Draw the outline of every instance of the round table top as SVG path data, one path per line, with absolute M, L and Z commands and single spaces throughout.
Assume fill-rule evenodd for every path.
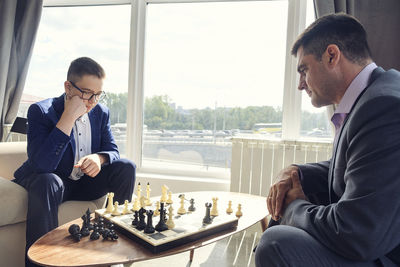
M 60 226 L 46 234 L 34 243 L 30 248 L 28 252 L 28 257 L 34 262 L 40 265 L 47 266 L 96 266 L 117 264 L 124 263 L 130 263 L 172 255 L 201 247 L 223 239 L 248 228 L 261 220 L 267 215 L 267 211 L 265 197 L 233 192 L 211 191 L 200 191 L 196 192 L 188 192 L 184 193 L 187 198 L 194 198 L 197 203 L 208 202 L 212 202 L 212 197 L 218 197 L 218 209 L 226 209 L 222 204 L 231 200 L 233 204 L 232 208 L 236 211 L 235 203 L 240 203 L 242 207 L 243 216 L 239 219 L 237 228 L 223 231 L 177 247 L 155 254 L 138 243 L 124 235 L 120 234 L 116 242 L 99 240 L 91 241 L 88 237 L 82 238 L 80 242 L 75 242 L 68 232 L 69 226 L 74 223 L 79 225 L 83 222 L 80 218 Z

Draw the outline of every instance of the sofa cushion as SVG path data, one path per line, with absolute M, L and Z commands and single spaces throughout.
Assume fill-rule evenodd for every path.
M 14 178 L 14 174 L 15 170 L 23 164 L 27 160 L 27 156 L 26 152 L 27 142 L 0 142 L 0 176 L 7 179 L 11 180 Z
M 0 226 L 22 222 L 26 220 L 27 209 L 28 197 L 27 191 L 21 186 L 7 179 L 0 177 L 0 215 Z

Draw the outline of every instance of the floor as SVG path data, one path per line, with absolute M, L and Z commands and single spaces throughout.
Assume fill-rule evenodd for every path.
M 194 257 L 192 262 L 189 262 L 189 252 L 147 261 L 138 262 L 128 266 L 130 267 L 208 267 L 216 267 L 214 266 L 223 267 L 242 267 L 255 266 L 253 249 L 260 239 L 261 231 L 261 227 L 259 222 L 250 228 L 229 238 L 224 239 L 215 243 L 199 248 L 194 251 Z

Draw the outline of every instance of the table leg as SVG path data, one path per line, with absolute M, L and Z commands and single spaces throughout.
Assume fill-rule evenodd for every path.
M 190 259 L 189 259 L 191 263 L 193 261 L 194 251 L 194 249 L 193 249 L 191 250 L 190 251 Z

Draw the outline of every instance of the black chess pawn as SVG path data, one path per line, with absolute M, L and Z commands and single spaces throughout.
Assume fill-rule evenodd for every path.
M 100 235 L 98 231 L 94 230 L 90 236 L 90 240 L 96 240 L 100 238 Z
M 195 202 L 193 198 L 191 198 L 190 201 L 190 205 L 188 209 L 188 210 L 192 212 L 196 210 L 195 206 L 194 205 Z
M 102 234 L 102 232 L 104 229 L 104 219 L 103 217 L 99 217 L 98 220 L 98 224 L 97 222 L 98 228 L 99 235 L 100 234 Z
M 134 211 L 134 215 L 133 217 L 132 224 L 133 226 L 137 226 L 137 225 L 139 221 L 139 213 L 138 211 Z
M 204 218 L 203 219 L 203 223 L 206 224 L 210 224 L 212 223 L 212 219 L 210 215 L 210 210 L 212 205 L 211 203 L 207 203 L 205 204 L 206 210 L 206 214 Z
M 166 224 L 166 210 L 162 207 L 164 207 L 163 203 L 161 203 L 160 214 L 160 220 L 158 224 L 156 225 L 155 230 L 159 231 L 160 232 L 167 230 L 168 230 L 168 226 Z
M 137 231 L 138 230 L 142 230 L 145 229 L 146 226 L 145 217 L 146 210 L 142 207 L 139 211 L 139 221 L 136 226 Z
M 105 228 L 102 233 L 102 235 L 103 239 L 107 239 L 109 235 L 110 231 L 110 230 Z
M 108 222 L 107 228 L 111 230 L 114 229 L 114 224 L 110 222 L 109 224 Z
M 146 212 L 147 216 L 147 223 L 145 228 L 144 229 L 144 233 L 154 233 L 155 231 L 155 227 L 154 229 L 152 222 L 153 212 L 154 211 L 150 210 Z
M 80 232 L 83 237 L 88 236 L 90 233 L 89 228 L 85 226 L 85 227 L 82 228 Z

